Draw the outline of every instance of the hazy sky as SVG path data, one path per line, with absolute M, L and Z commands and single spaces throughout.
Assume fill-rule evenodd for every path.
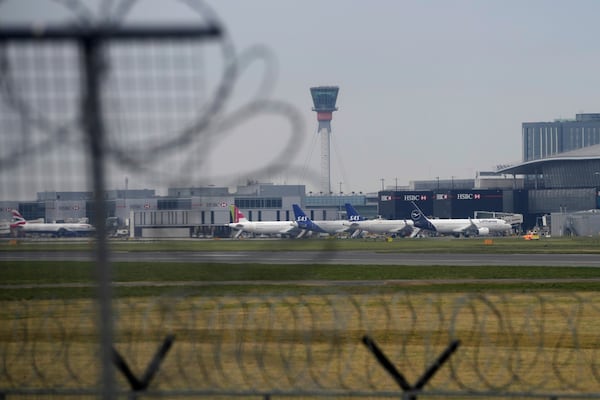
M 340 87 L 338 106 L 332 121 L 331 167 L 333 191 L 355 191 L 372 192 L 380 189 L 382 177 L 387 185 L 406 185 L 410 180 L 427 179 L 474 178 L 476 172 L 494 170 L 496 165 L 521 161 L 521 123 L 574 117 L 576 113 L 598 112 L 600 52 L 596 50 L 600 29 L 600 2 L 594 0 L 566 1 L 519 0 L 491 1 L 384 1 L 314 0 L 292 1 L 270 0 L 221 0 L 206 2 L 225 26 L 238 53 L 258 43 L 268 47 L 273 53 L 277 68 L 270 97 L 294 105 L 304 121 L 303 138 L 286 157 L 297 171 L 311 170 L 318 175 L 320 163 L 320 144 L 316 137 L 317 123 L 309 92 L 310 86 L 335 85 Z M 285 146 L 285 128 L 271 117 L 263 115 L 264 123 L 252 122 L 211 149 L 211 162 L 205 169 L 207 175 L 248 178 L 247 171 L 257 168 Z M 139 1 L 130 12 L 128 20 L 144 19 L 159 20 L 164 16 L 194 20 L 195 15 L 177 2 Z M 258 84 L 261 69 L 248 69 L 234 91 L 234 103 L 251 96 Z M 7 0 L 0 4 L 0 23 L 22 18 L 23 10 L 41 2 Z M 276 183 L 307 184 L 307 190 L 318 190 L 318 183 L 301 174 L 282 172 L 259 177 Z

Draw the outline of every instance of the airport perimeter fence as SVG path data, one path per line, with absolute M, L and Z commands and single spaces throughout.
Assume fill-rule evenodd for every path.
M 122 23 L 136 1 L 103 2 L 98 16 L 81 1 L 47 2 L 66 9 L 68 24 L 30 26 L 3 24 L 0 30 L 0 194 L 4 205 L 43 192 L 88 191 L 94 193 L 96 300 L 49 300 L 3 301 L 0 308 L 0 399 L 41 398 L 241 398 L 440 398 L 600 398 L 600 373 L 597 366 L 598 298 L 594 295 L 422 295 L 396 294 L 255 296 L 168 296 L 157 298 L 113 299 L 112 273 L 104 223 L 106 188 L 146 185 L 181 187 L 236 184 L 242 178 L 254 179 L 287 173 L 311 177 L 289 166 L 289 158 L 306 135 L 299 112 L 287 103 L 269 98 L 275 78 L 267 49 L 259 46 L 237 53 L 223 23 L 204 3 L 191 0 L 171 5 L 187 7 L 187 16 L 195 17 L 193 24 L 127 25 Z M 290 133 L 265 166 L 249 171 L 241 160 L 238 173 L 221 174 L 214 170 L 213 150 L 223 143 L 230 151 L 221 163 L 244 157 L 248 144 L 235 148 L 224 139 L 254 123 L 257 115 L 277 119 L 277 134 Z M 264 61 L 264 76 L 249 83 L 240 80 L 250 65 Z M 248 85 L 255 94 L 240 100 L 234 93 L 248 94 Z
M 118 299 L 114 303 L 115 338 L 112 359 L 117 369 L 117 386 L 119 393 L 135 398 L 165 397 L 206 398 L 437 398 L 600 398 L 598 327 L 600 323 L 600 294 L 465 294 L 389 293 L 371 291 L 364 294 L 342 295 L 317 293 L 259 296 L 208 296 L 196 293 L 148 298 Z M 0 397 L 7 399 L 27 398 L 27 394 L 54 396 L 90 396 L 99 392 L 98 336 L 94 315 L 96 306 L 92 300 L 57 300 L 7 301 L 2 303 L 3 319 L 8 322 L 0 326 Z

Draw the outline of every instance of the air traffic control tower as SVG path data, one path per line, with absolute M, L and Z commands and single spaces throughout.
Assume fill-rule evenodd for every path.
M 318 128 L 318 132 L 321 136 L 321 179 L 320 190 L 325 194 L 331 194 L 330 159 L 330 140 L 332 115 L 333 111 L 337 111 L 336 104 L 339 88 L 336 86 L 321 86 L 310 88 L 314 106 L 312 110 L 317 112 Z

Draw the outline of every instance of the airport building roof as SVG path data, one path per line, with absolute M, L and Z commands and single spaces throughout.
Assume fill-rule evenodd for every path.
M 540 173 L 541 167 L 551 164 L 559 162 L 585 161 L 600 160 L 600 145 L 593 145 L 547 157 L 542 159 L 538 159 L 525 162 L 500 169 L 496 172 L 504 174 L 513 174 L 532 175 Z

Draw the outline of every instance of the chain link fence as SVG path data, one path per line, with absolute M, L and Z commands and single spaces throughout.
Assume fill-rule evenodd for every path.
M 201 186 L 217 181 L 227 185 L 246 177 L 274 176 L 283 170 L 312 179 L 303 171 L 294 171 L 288 161 L 305 134 L 301 116 L 290 104 L 270 98 L 275 73 L 268 49 L 258 46 L 237 52 L 220 19 L 201 1 L 184 1 L 198 22 L 189 26 L 128 26 L 121 24 L 136 1 L 106 2 L 98 20 L 82 1 L 55 1 L 70 13 L 69 25 L 0 29 L 0 186 L 4 200 L 28 198 L 36 191 L 89 191 L 95 194 L 93 221 L 98 229 L 95 244 L 97 300 L 50 300 L 4 301 L 0 306 L 0 398 L 58 397 L 121 398 L 151 397 L 346 398 L 501 397 L 600 398 L 600 376 L 597 365 L 598 297 L 594 294 L 431 295 L 410 293 L 346 295 L 233 296 L 213 297 L 198 295 L 113 299 L 110 257 L 104 231 L 106 187 L 116 187 L 124 177 L 158 187 Z M 209 171 L 214 148 L 260 115 L 275 118 L 286 135 L 277 152 L 260 168 L 234 175 Z M 233 95 L 243 73 L 258 61 L 265 69 L 250 100 L 240 100 Z

